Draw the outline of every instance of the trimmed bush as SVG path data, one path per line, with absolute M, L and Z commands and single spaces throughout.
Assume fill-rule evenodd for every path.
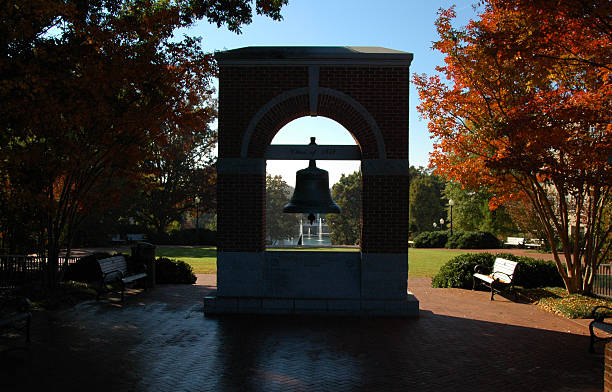
M 519 263 L 516 268 L 515 273 L 516 277 L 515 284 L 524 288 L 547 287 L 564 287 L 563 281 L 554 262 L 524 257 L 513 256 L 513 261 L 518 261 Z
M 156 259 L 155 264 L 156 274 L 156 283 L 161 284 L 169 283 L 174 284 L 192 284 L 196 282 L 197 278 L 193 272 L 193 267 L 182 260 L 175 260 L 163 257 L 161 257 Z
M 483 231 L 479 231 L 475 232 L 459 232 L 452 235 L 446 244 L 446 248 L 459 249 L 493 249 L 500 248 L 502 245 L 500 241 L 492 233 Z
M 562 287 L 563 283 L 554 263 L 554 262 L 541 260 L 525 257 L 520 257 L 510 254 L 470 253 L 455 257 L 450 260 L 444 265 L 440 269 L 438 273 L 432 280 L 432 287 L 445 288 L 456 288 L 471 289 L 473 284 L 473 279 L 474 267 L 478 264 L 483 265 L 483 273 L 491 273 L 495 258 L 498 257 L 518 262 L 515 272 L 515 276 L 513 281 L 514 285 L 526 288 L 545 287 Z
M 68 265 L 68 266 L 64 275 L 64 281 L 72 281 L 88 283 L 99 281 L 102 276 L 102 272 L 97 261 L 98 260 L 110 257 L 112 256 L 108 253 L 103 252 L 99 252 L 81 258 L 75 263 Z
M 448 233 L 445 231 L 433 231 L 431 232 L 425 232 L 421 233 L 414 238 L 414 248 L 444 248 L 446 243 L 448 239 Z
M 441 267 L 438 273 L 432 280 L 432 287 L 443 288 L 456 288 L 471 289 L 473 284 L 473 280 L 474 267 L 479 264 L 484 266 L 488 270 L 492 269 L 495 257 L 495 255 L 488 253 L 471 253 L 457 256 L 451 259 Z

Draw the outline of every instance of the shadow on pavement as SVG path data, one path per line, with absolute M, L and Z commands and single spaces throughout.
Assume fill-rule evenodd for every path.
M 129 297 L 125 304 L 119 305 L 113 301 L 87 302 L 65 311 L 36 314 L 29 355 L 0 357 L 0 390 L 28 390 L 43 387 L 61 390 L 114 391 L 379 391 L 397 390 L 432 391 L 600 391 L 603 383 L 603 364 L 601 355 L 589 355 L 587 336 L 437 314 L 423 310 L 419 319 L 284 317 L 276 316 L 228 316 L 208 318 L 202 314 L 202 298 L 210 289 L 204 286 L 167 285 Z

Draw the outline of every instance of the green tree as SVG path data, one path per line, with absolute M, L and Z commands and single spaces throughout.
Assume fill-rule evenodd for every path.
M 152 228 L 159 234 L 165 233 L 168 226 L 174 222 L 180 221 L 186 213 L 195 210 L 195 197 L 199 196 L 198 213 L 209 213 L 214 207 L 214 185 L 210 180 L 214 175 L 214 169 L 211 165 L 212 160 L 209 156 L 216 140 L 216 133 L 205 131 L 195 133 L 190 137 L 174 138 L 162 147 L 158 147 L 153 159 L 144 161 L 145 170 L 152 174 L 142 177 L 140 187 L 140 195 L 134 207 L 138 221 L 147 226 Z
M 361 172 L 359 171 L 346 176 L 343 174 L 338 182 L 332 186 L 332 198 L 341 208 L 341 214 L 330 214 L 326 215 L 326 219 L 330 232 L 331 243 L 335 245 L 351 245 L 358 244 L 360 240 L 361 202 Z
M 429 171 L 420 167 L 414 171 L 411 170 L 410 197 L 410 205 L 409 209 L 410 217 L 410 230 L 412 235 L 416 235 L 422 232 L 432 231 L 434 229 L 433 224 L 440 225 L 440 218 L 444 219 L 446 216 L 445 206 L 448 202 L 443 196 L 443 191 L 445 186 L 445 182 L 443 178 L 433 174 Z
M 454 201 L 453 214 L 453 229 L 467 231 L 488 231 L 499 237 L 503 237 L 516 234 L 518 230 L 511 217 L 503 206 L 491 211 L 489 207 L 489 201 L 492 197 L 491 193 L 484 189 L 473 191 L 463 188 L 460 183 L 452 182 L 447 182 L 446 186 L 443 192 L 445 199 Z M 450 225 L 450 207 L 447 207 L 448 213 L 447 217 Z
M 283 213 L 283 208 L 289 201 L 291 197 L 293 189 L 283 180 L 281 176 L 276 176 L 266 175 L 266 236 L 273 242 L 288 239 L 296 235 L 299 226 L 297 214 Z

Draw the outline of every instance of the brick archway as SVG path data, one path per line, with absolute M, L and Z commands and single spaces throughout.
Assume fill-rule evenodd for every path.
M 217 191 L 217 272 L 218 296 L 204 304 L 208 312 L 301 313 L 329 313 L 416 315 L 419 303 L 407 291 L 408 257 L 408 103 L 411 54 L 383 48 L 345 47 L 250 47 L 218 53 L 219 75 L 219 151 Z M 277 131 L 290 121 L 303 116 L 323 116 L 337 121 L 353 135 L 361 150 L 362 190 L 362 228 L 360 253 L 330 252 L 311 253 L 265 252 L 265 153 Z
M 298 118 L 308 116 L 321 116 L 329 118 L 339 123 L 352 134 L 362 151 L 362 156 L 367 159 L 386 159 L 384 140 L 375 120 L 362 105 L 349 96 L 339 91 L 328 88 L 301 88 L 285 92 L 277 96 L 264 105 L 252 118 L 242 140 L 241 153 L 241 158 L 264 158 L 265 150 L 278 131 L 286 124 Z M 318 102 L 314 110 L 309 103 L 310 98 L 314 93 Z

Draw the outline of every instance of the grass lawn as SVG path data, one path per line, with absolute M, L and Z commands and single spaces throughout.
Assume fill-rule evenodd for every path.
M 454 257 L 463 254 L 470 253 L 470 250 L 442 250 L 418 248 L 409 248 L 409 277 L 432 277 L 437 274 L 441 266 Z
M 178 247 L 174 248 L 170 247 L 156 248 L 156 256 L 160 257 L 164 257 L 181 260 L 191 265 L 195 274 L 216 274 L 216 247 L 209 247 L 187 248 Z
M 467 251 L 421 249 L 409 248 L 409 277 L 433 277 L 438 271 L 441 266 L 452 257 L 469 252 Z M 194 273 L 199 274 L 216 274 L 216 247 L 185 248 L 177 247 L 157 248 L 156 255 L 185 261 L 193 267 Z M 299 251 L 358 251 L 358 249 L 352 248 L 306 248 Z M 271 248 L 270 251 L 299 250 L 297 249 L 278 249 Z

